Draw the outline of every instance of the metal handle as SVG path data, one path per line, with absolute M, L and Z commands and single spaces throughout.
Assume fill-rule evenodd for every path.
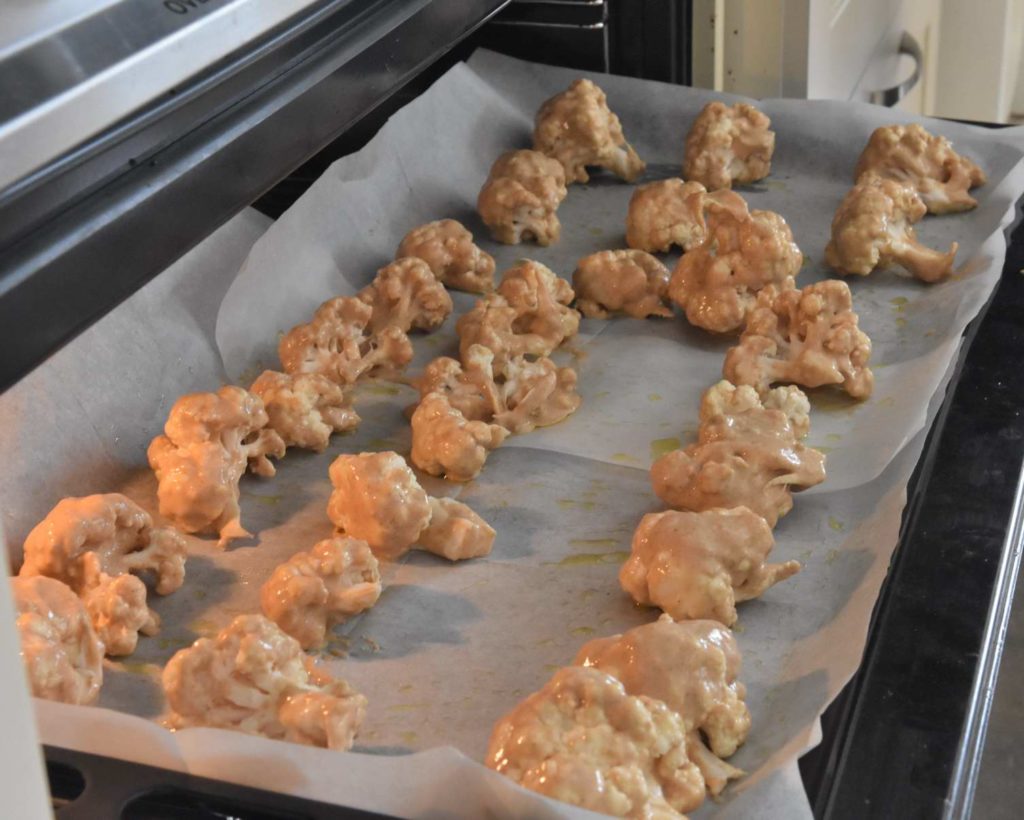
M 917 40 L 908 32 L 904 32 L 901 38 L 898 53 L 912 57 L 914 61 L 914 70 L 907 79 L 892 87 L 874 91 L 868 92 L 868 101 L 872 103 L 892 107 L 905 97 L 917 84 L 920 78 L 921 68 L 923 61 L 923 53 Z

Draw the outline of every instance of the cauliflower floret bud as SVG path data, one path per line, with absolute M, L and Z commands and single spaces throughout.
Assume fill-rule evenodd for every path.
M 336 536 L 318 542 L 309 552 L 299 552 L 277 567 L 261 589 L 260 598 L 264 614 L 307 649 L 323 645 L 328 630 L 373 606 L 380 597 L 382 589 L 378 563 L 366 542 L 345 536 Z
M 503 274 L 498 292 L 516 312 L 512 327 L 514 333 L 523 334 L 540 339 L 540 344 L 531 344 L 529 354 L 546 355 L 578 332 L 580 317 L 578 312 L 569 307 L 575 296 L 571 285 L 541 263 L 529 260 L 522 260 Z
M 714 619 L 730 627 L 737 620 L 736 603 L 756 598 L 773 585 L 801 570 L 797 560 L 771 565 L 765 562 L 774 544 L 770 527 L 763 518 L 745 507 L 694 512 L 669 511 L 644 515 L 634 535 L 630 556 L 620 570 L 620 584 L 639 604 L 657 606 L 676 620 Z
M 659 260 L 642 250 L 600 251 L 580 260 L 573 277 L 573 286 L 577 299 L 577 306 L 584 315 L 591 318 L 607 318 L 611 312 L 621 311 L 632 317 L 642 319 L 649 316 L 672 317 L 672 310 L 664 302 L 669 279 L 669 271 Z
M 500 388 L 502 409 L 494 414 L 494 421 L 512 433 L 521 434 L 530 432 L 539 427 L 550 426 L 563 420 L 577 410 L 582 400 L 576 390 L 577 374 L 569 367 L 558 368 L 551 359 L 544 357 L 531 362 L 522 356 L 509 361 L 505 368 Z
M 831 237 L 825 251 L 825 262 L 843 274 L 867 275 L 877 267 L 897 263 L 921 280 L 928 282 L 940 281 L 951 275 L 958 244 L 954 241 L 946 254 L 918 243 L 912 224 L 922 218 L 927 208 L 913 188 L 901 182 L 867 174 L 850 190 L 837 210 L 832 222 Z
M 278 433 L 266 427 L 269 419 L 261 399 L 240 387 L 226 386 L 214 393 L 196 393 L 180 397 L 172 407 L 165 425 L 165 434 L 153 439 L 146 455 L 156 475 L 161 514 L 171 519 L 179 529 L 192 533 L 213 531 L 219 533 L 221 547 L 231 539 L 248 535 L 240 523 L 239 482 L 246 469 L 265 477 L 274 476 L 275 470 L 267 456 L 282 457 L 286 446 Z
M 388 376 L 399 372 L 412 360 L 412 345 L 406 333 L 399 327 L 389 326 L 374 335 L 367 329 L 374 311 L 371 306 L 357 297 L 338 297 L 321 304 L 310 323 L 298 325 L 281 339 L 278 350 L 283 369 L 289 374 L 319 373 L 341 384 L 351 384 L 363 376 L 374 375 Z
M 703 242 L 706 234 L 704 207 L 707 191 L 701 183 L 693 181 L 685 182 L 677 177 L 644 184 L 637 187 L 630 200 L 626 224 L 626 239 L 629 247 L 650 252 L 667 252 L 673 244 L 687 251 Z
M 197 726 L 223 728 L 337 750 L 349 750 L 365 714 L 366 698 L 340 679 L 335 679 L 316 667 L 299 643 L 262 615 L 240 615 L 213 639 L 203 638 L 172 656 L 163 673 L 163 687 L 171 711 L 166 723 L 175 729 Z
M 445 393 L 433 392 L 425 395 L 411 417 L 412 437 L 411 460 L 416 467 L 432 475 L 444 477 L 452 481 L 468 481 L 476 477 L 482 469 L 489 451 L 500 445 L 508 435 L 508 429 L 482 420 L 467 420 L 464 414 L 453 405 Z
M 827 280 L 796 290 L 777 290 L 770 286 L 761 292 L 738 344 L 727 352 L 722 375 L 735 384 L 749 384 L 764 393 L 773 382 L 795 383 L 808 387 L 839 384 L 851 397 L 862 399 L 870 397 L 875 379 L 868 365 L 871 351 L 871 340 L 858 328 L 858 318 L 852 307 L 852 295 L 846 283 L 838 280 Z
M 104 646 L 97 636 L 82 601 L 66 584 L 54 579 L 40 576 L 11 578 L 11 582 L 20 640 L 20 653 L 33 696 L 50 700 L 83 705 L 96 702 L 102 683 Z
M 770 118 L 751 104 L 739 103 L 732 106 L 716 101 L 706 105 L 697 116 L 686 139 L 683 175 L 685 179 L 702 183 L 709 190 L 731 188 L 734 183 L 752 183 L 769 175 L 776 134 L 770 130 Z
M 327 447 L 332 433 L 353 430 L 361 421 L 341 386 L 319 373 L 304 373 L 292 375 L 267 370 L 252 384 L 250 391 L 262 400 L 269 419 L 267 427 L 279 434 L 286 446 L 294 446 L 321 452 Z
M 986 175 L 974 162 L 956 152 L 947 138 L 930 133 L 919 124 L 880 127 L 873 132 L 856 166 L 855 181 L 860 181 L 865 174 L 872 174 L 900 181 L 916 189 L 922 198 L 929 212 L 937 214 L 968 210 L 976 207 L 977 201 L 968 194 L 969 189 L 986 183 Z
M 491 552 L 496 533 L 494 529 L 475 512 L 465 504 L 449 498 L 430 498 L 431 518 L 428 526 L 419 536 L 419 548 L 454 561 L 484 556 Z
M 426 262 L 416 257 L 400 258 L 379 270 L 373 282 L 357 294 L 359 299 L 372 307 L 370 330 L 376 334 L 389 327 L 397 328 L 406 334 L 412 329 L 432 331 L 440 327 L 453 309 L 453 303 L 447 291 Z
M 794 241 L 790 228 L 781 216 L 771 211 L 746 212 L 745 202 L 741 207 L 738 195 L 729 192 L 730 200 L 707 200 L 707 235 L 704 243 L 683 255 L 673 273 L 668 290 L 669 297 L 684 309 L 691 324 L 716 332 L 731 332 L 741 327 L 755 304 L 757 292 L 771 283 L 784 289 L 792 288 L 803 261 L 802 253 Z
M 478 198 L 477 207 L 480 217 L 497 241 L 506 244 L 517 244 L 526 239 L 532 239 L 542 246 L 548 246 L 559 240 L 561 227 L 556 212 L 559 205 L 567 194 L 565 173 L 560 162 L 537 151 L 521 150 L 505 153 L 495 162 Z
M 626 141 L 618 117 L 609 109 L 604 91 L 589 79 L 578 79 L 571 84 L 567 90 L 545 101 L 536 114 L 534 134 L 534 148 L 558 160 L 564 168 L 567 182 L 589 182 L 586 166 L 598 166 L 608 169 L 626 182 L 633 182 L 644 172 L 646 165 Z
M 500 372 L 511 358 L 524 355 L 542 356 L 549 352 L 549 339 L 530 333 L 518 333 L 512 328 L 519 313 L 499 293 L 491 293 L 476 302 L 472 309 L 460 317 L 456 324 L 460 340 L 460 356 L 467 366 L 471 348 L 476 345 L 490 350 L 493 358 L 493 367 Z
M 149 636 L 159 634 L 160 619 L 147 605 L 147 593 L 145 585 L 139 578 L 131 575 L 110 576 L 102 574 L 98 584 L 83 593 L 83 600 L 97 634 L 104 645 L 108 656 L 130 655 L 136 650 L 139 633 Z
M 751 723 L 750 713 L 744 701 L 746 687 L 737 680 L 741 663 L 739 649 L 731 632 L 715 620 L 676 621 L 664 613 L 657 621 L 634 628 L 624 634 L 592 640 L 582 647 L 575 660 L 576 664 L 597 669 L 619 680 L 629 695 L 649 697 L 663 702 L 682 717 L 689 733 L 689 755 L 701 770 L 709 791 L 714 795 L 719 794 L 728 782 L 743 773 L 725 762 L 746 739 Z
M 476 245 L 470 232 L 457 220 L 445 219 L 428 223 L 411 230 L 403 239 L 396 253 L 396 258 L 415 257 L 424 261 L 439 280 L 448 287 L 474 293 L 486 293 L 494 289 L 495 260 Z
M 439 357 L 429 363 L 416 383 L 423 400 L 431 393 L 443 393 L 451 406 L 469 421 L 491 421 L 496 413 L 504 409 L 499 387 L 495 381 L 494 364 L 495 354 L 491 348 L 480 344 L 470 344 L 465 347 L 462 356 L 463 363 L 449 357 Z

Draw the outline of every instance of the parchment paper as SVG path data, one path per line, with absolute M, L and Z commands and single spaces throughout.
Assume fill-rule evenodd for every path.
M 428 492 L 457 494 L 496 526 L 498 538 L 490 558 L 455 566 L 421 553 L 388 570 L 386 590 L 376 608 L 338 632 L 323 661 L 370 696 L 371 708 L 355 754 L 342 755 L 211 730 L 191 730 L 172 735 L 127 715 L 42 704 L 43 739 L 138 758 L 143 737 L 164 766 L 399 814 L 570 816 L 579 812 L 529 794 L 467 759 L 481 757 L 493 722 L 570 659 L 583 641 L 652 620 L 656 612 L 635 609 L 618 587 L 617 573 L 640 515 L 658 508 L 645 474 L 652 458 L 693 436 L 701 391 L 718 378 L 727 345 L 678 320 L 586 322 L 564 357 L 579 369 L 583 408 L 562 425 L 510 440 L 492 455 L 480 479 L 461 487 L 429 479 Z M 750 772 L 716 805 L 709 803 L 695 816 L 745 816 L 776 806 L 773 816 L 810 816 L 793 761 L 818 739 L 817 717 L 858 666 L 871 610 L 897 538 L 905 490 L 967 323 L 984 306 L 1006 254 L 1003 232 L 1024 184 L 1020 151 L 976 129 L 929 122 L 982 164 L 990 177 L 976 212 L 922 222 L 921 239 L 937 245 L 960 241 L 957 280 L 929 287 L 886 271 L 851 283 L 863 326 L 875 342 L 876 393 L 859 405 L 816 390 L 810 442 L 829 452 L 829 481 L 803 496 L 776 530 L 776 559 L 800 558 L 803 572 L 742 607 L 737 631 L 755 729 L 732 762 Z M 528 145 L 530 121 L 539 102 L 579 75 L 484 53 L 455 68 L 396 116 L 364 150 L 335 164 L 254 246 L 220 306 L 215 337 L 228 377 L 246 384 L 265 366 L 274 366 L 277 334 L 306 318 L 326 297 L 353 292 L 371 279 L 409 227 L 447 215 L 464 221 L 504 268 L 522 256 L 538 259 L 567 277 L 582 254 L 621 245 L 630 186 L 598 176 L 590 186 L 574 186 L 560 209 L 563 241 L 549 249 L 488 243 L 471 208 L 490 164 L 501 150 Z M 26 482 L 0 477 L 8 530 L 15 545 L 61 495 L 122 488 L 152 512 L 155 484 L 143 465 L 144 448 L 180 392 L 216 388 L 223 373 L 211 352 L 212 313 L 244 242 L 259 231 L 249 223 L 184 259 L 162 287 L 148 314 L 112 315 L 61 355 L 0 402 L 4 455 Z M 258 587 L 277 563 L 329 533 L 327 465 L 339 452 L 409 448 L 409 430 L 401 409 L 416 397 L 409 388 L 372 382 L 357 389 L 363 425 L 320 456 L 290 451 L 274 480 L 243 480 L 243 520 L 258 538 L 223 553 L 194 538 L 185 588 L 154 603 L 165 624 L 160 637 L 144 641 L 130 662 L 109 668 L 101 705 L 151 718 L 163 709 L 155 674 L 174 650 L 258 607 Z M 874 126 L 903 119 L 897 112 L 847 104 L 766 101 L 779 140 L 771 178 L 742 192 L 752 206 L 782 212 L 808 258 L 800 285 L 828 276 L 821 262 L 832 213 L 847 188 L 855 159 Z M 620 78 L 597 77 L 654 178 L 676 175 L 687 127 L 710 93 Z M 453 320 L 440 333 L 416 339 L 416 366 L 455 349 Z M 76 470 L 54 477 L 53 466 L 67 452 Z M 470 307 L 474 297 L 455 295 L 458 312 Z

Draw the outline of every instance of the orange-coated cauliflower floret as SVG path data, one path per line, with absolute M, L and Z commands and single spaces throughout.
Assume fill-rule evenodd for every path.
M 411 417 L 412 437 L 411 461 L 418 468 L 432 475 L 441 476 L 453 481 L 468 481 L 476 477 L 482 469 L 489 451 L 500 445 L 509 433 L 504 427 L 481 420 L 470 420 L 451 403 L 448 394 L 430 391 L 423 398 Z
M 359 299 L 372 307 L 370 329 L 375 335 L 392 326 L 406 333 L 413 329 L 431 332 L 441 326 L 453 309 L 452 300 L 443 285 L 424 260 L 414 257 L 407 257 L 398 259 L 379 270 L 374 280 L 357 295 Z
M 267 370 L 250 386 L 250 391 L 262 400 L 269 419 L 267 427 L 279 434 L 286 446 L 294 446 L 321 452 L 327 447 L 332 433 L 353 430 L 361 421 L 341 386 L 319 373 L 288 374 Z
M 491 552 L 496 533 L 494 529 L 467 505 L 450 498 L 430 498 L 431 518 L 428 526 L 419 536 L 419 548 L 454 561 L 484 556 Z
M 569 306 L 576 296 L 569 282 L 559 277 L 543 264 L 529 260 L 522 260 L 504 273 L 497 291 L 515 311 L 512 328 L 515 333 L 539 338 L 543 343 L 526 352 L 542 355 L 548 354 L 578 332 L 580 314 Z
M 679 178 L 670 178 L 637 186 L 630 200 L 626 223 L 626 241 L 630 248 L 652 252 L 667 252 L 673 244 L 689 251 L 704 241 L 706 230 L 704 215 L 704 204 L 708 193 L 700 182 L 685 182 Z
M 494 239 L 505 244 L 517 244 L 526 239 L 532 239 L 544 247 L 558 241 L 561 227 L 556 212 L 558 207 L 567 194 L 565 173 L 560 162 L 537 151 L 520 150 L 507 152 L 496 160 L 478 197 L 477 208 L 482 221 L 490 230 Z
M 396 252 L 396 258 L 415 257 L 423 260 L 442 283 L 450 288 L 482 294 L 494 289 L 495 260 L 474 243 L 472 235 L 461 223 L 450 218 L 425 224 L 411 230 L 403 239 Z
M 642 250 L 608 250 L 590 255 L 580 260 L 573 277 L 573 287 L 577 300 L 577 306 L 584 316 L 592 318 L 606 318 L 613 312 L 621 311 L 632 317 L 642 319 L 650 316 L 671 317 L 673 311 L 664 302 L 669 280 L 669 271 L 659 260 Z
M 473 308 L 461 316 L 455 325 L 460 338 L 460 355 L 464 362 L 471 347 L 478 345 L 492 351 L 495 367 L 501 370 L 511 358 L 524 355 L 543 356 L 549 344 L 547 339 L 529 333 L 518 333 L 512 328 L 518 313 L 499 293 L 491 293 L 476 302 Z
M 686 180 L 700 182 L 710 191 L 722 188 L 730 188 L 735 183 L 752 183 L 769 175 L 776 134 L 770 130 L 770 118 L 751 104 L 739 103 L 732 106 L 716 101 L 706 105 L 697 116 L 686 138 L 683 175 Z
M 135 651 L 140 633 L 149 636 L 159 633 L 160 621 L 156 613 L 147 607 L 147 592 L 144 582 L 132 575 L 109 576 L 104 574 L 97 585 L 82 594 L 84 604 L 98 636 L 104 645 L 107 655 L 114 656 L 130 655 Z

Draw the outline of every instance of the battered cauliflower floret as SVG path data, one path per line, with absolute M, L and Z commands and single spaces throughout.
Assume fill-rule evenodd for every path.
M 364 375 L 390 375 L 400 372 L 412 360 L 412 345 L 406 333 L 399 327 L 389 326 L 374 334 L 368 329 L 374 308 L 357 297 L 338 297 L 321 304 L 310 323 L 298 325 L 281 339 L 278 350 L 283 369 L 288 374 L 319 373 L 341 384 L 351 384 Z
M 702 804 L 706 787 L 699 770 L 688 757 L 685 720 L 662 702 L 645 696 L 629 696 L 619 681 L 597 669 L 575 666 L 560 669 L 541 690 L 531 695 L 494 726 L 485 764 L 525 787 L 549 797 L 601 813 L 638 820 L 678 817 Z
M 377 334 L 389 327 L 397 328 L 406 333 L 413 329 L 430 332 L 440 327 L 453 309 L 451 297 L 425 260 L 414 257 L 400 258 L 379 270 L 374 280 L 357 295 L 359 299 L 372 307 L 370 329 L 372 333 Z
M 855 180 L 859 182 L 865 174 L 872 174 L 900 181 L 916 189 L 930 212 L 938 214 L 968 210 L 977 206 L 977 201 L 968 194 L 969 189 L 986 183 L 986 175 L 974 162 L 954 150 L 949 140 L 942 136 L 931 134 L 919 124 L 882 126 L 873 132 L 856 166 Z
M 792 288 L 803 261 L 803 255 L 793 240 L 792 232 L 783 218 L 774 212 L 758 210 L 747 213 L 737 194 L 730 194 L 730 200 L 707 200 L 707 236 L 702 244 L 682 256 L 673 273 L 668 289 L 668 296 L 684 309 L 691 324 L 716 332 L 732 332 L 742 327 L 756 300 L 757 292 L 772 283 L 783 289 Z
M 508 435 L 508 430 L 498 425 L 481 420 L 468 420 L 460 410 L 454 407 L 446 393 L 432 392 L 425 395 L 411 417 L 412 437 L 411 461 L 418 468 L 432 475 L 444 477 L 452 481 L 468 481 L 476 477 L 483 468 L 489 452 L 500 445 Z
M 380 597 L 382 588 L 377 560 L 366 542 L 345 536 L 336 536 L 318 542 L 310 551 L 297 553 L 277 567 L 261 588 L 260 597 L 263 613 L 306 649 L 322 646 L 329 629 L 372 607 Z
M 252 384 L 250 391 L 262 400 L 269 419 L 267 426 L 281 437 L 287 447 L 293 446 L 320 452 L 327 448 L 331 434 L 355 429 L 361 420 L 341 387 L 320 373 L 304 373 L 292 375 L 267 370 Z
M 700 410 L 700 421 L 703 428 L 708 429 L 717 424 L 725 424 L 743 430 L 749 429 L 748 420 L 758 421 L 764 417 L 760 410 L 777 410 L 783 412 L 797 440 L 805 438 L 809 432 L 810 418 L 810 403 L 805 393 L 797 387 L 792 385 L 773 388 L 762 395 L 749 386 L 735 386 L 724 379 L 703 393 Z
M 926 214 L 926 206 L 914 189 L 901 182 L 867 174 L 850 190 L 837 210 L 832 222 L 831 237 L 825 251 L 825 262 L 842 274 L 868 275 L 877 267 L 897 263 L 921 280 L 928 282 L 938 282 L 950 276 L 958 245 L 955 241 L 945 254 L 918 243 L 913 225 Z
M 631 197 L 626 222 L 626 239 L 628 247 L 651 252 L 667 252 L 673 244 L 687 251 L 702 243 L 706 234 L 704 208 L 707 191 L 701 183 L 693 181 L 685 182 L 679 178 L 670 178 L 638 186 Z
M 50 700 L 83 705 L 92 704 L 97 698 L 102 684 L 104 647 L 95 632 L 81 599 L 65 584 L 55 579 L 39 576 L 11 578 L 11 582 L 20 640 L 20 653 L 33 696 Z
M 714 619 L 730 627 L 737 620 L 736 603 L 756 598 L 773 585 L 800 571 L 797 560 L 771 565 L 765 562 L 774 543 L 770 527 L 763 518 L 745 507 L 694 512 L 669 511 L 644 515 L 633 537 L 631 555 L 620 570 L 620 584 L 639 604 L 657 606 L 676 620 Z
M 569 338 L 578 333 L 580 314 L 569 306 L 575 297 L 572 286 L 541 263 L 530 260 L 522 260 L 503 274 L 498 292 L 516 312 L 511 328 L 516 333 L 539 338 L 543 343 L 526 352 L 547 355 Z
M 303 744 L 339 750 L 350 749 L 365 714 L 366 698 L 340 679 L 335 679 L 315 666 L 296 640 L 283 632 L 270 620 L 260 615 L 240 615 L 213 639 L 202 638 L 173 656 L 163 671 L 163 688 L 171 711 L 166 721 L 172 729 L 201 726 L 229 729 Z
M 491 421 L 495 414 L 505 409 L 494 369 L 495 353 L 491 348 L 480 344 L 470 344 L 463 350 L 462 363 L 450 357 L 438 357 L 429 363 L 416 383 L 423 400 L 431 393 L 443 393 L 451 406 L 470 421 Z
M 732 632 L 714 620 L 676 621 L 664 613 L 657 621 L 634 628 L 623 634 L 592 640 L 582 647 L 575 660 L 576 664 L 597 669 L 619 680 L 629 695 L 644 696 L 663 702 L 682 717 L 689 735 L 688 754 L 701 770 L 708 790 L 717 796 L 729 781 L 744 773 L 721 760 L 732 755 L 745 740 L 750 728 L 750 713 L 744 701 L 746 689 L 737 679 L 741 663 L 739 650 Z
M 160 621 L 156 613 L 147 607 L 147 592 L 144 582 L 132 575 L 111 576 L 103 574 L 97 584 L 82 594 L 84 604 L 98 636 L 104 645 L 107 655 L 120 656 L 132 654 L 136 650 L 139 633 L 149 636 L 159 633 Z
M 659 260 L 642 250 L 614 250 L 595 253 L 580 260 L 573 277 L 573 286 L 576 296 L 578 309 L 589 318 L 606 318 L 613 312 L 623 312 L 632 317 L 642 319 L 649 316 L 672 317 L 672 310 L 664 302 L 669 279 L 669 271 Z
M 214 393 L 198 393 L 181 396 L 172 407 L 162 435 L 153 439 L 147 453 L 149 463 L 156 475 L 161 514 L 172 520 L 178 528 L 190 533 L 218 532 L 222 547 L 231 539 L 250 535 L 240 524 L 239 482 L 246 469 L 265 477 L 273 476 L 276 470 L 267 456 L 283 457 L 286 445 L 277 432 L 266 427 L 269 419 L 261 399 L 240 387 L 226 386 Z
M 491 552 L 496 533 L 494 529 L 475 512 L 465 504 L 449 498 L 430 498 L 431 516 L 429 525 L 419 536 L 419 548 L 454 561 L 484 556 Z
M 750 104 L 738 103 L 732 106 L 716 101 L 706 105 L 697 116 L 686 138 L 683 174 L 685 179 L 702 183 L 709 190 L 731 188 L 734 183 L 752 183 L 769 175 L 775 143 L 775 133 L 769 129 L 771 124 L 769 117 Z
M 560 162 L 537 151 L 519 150 L 505 153 L 496 160 L 478 197 L 477 206 L 478 213 L 496 241 L 506 244 L 516 244 L 530 238 L 545 247 L 558 241 L 561 227 L 556 212 L 558 207 L 567 194 L 565 172 Z
M 424 261 L 439 280 L 448 287 L 474 293 L 486 293 L 494 289 L 495 260 L 476 245 L 470 232 L 457 220 L 445 219 L 428 223 L 413 229 L 404 237 L 396 253 L 396 258 L 415 257 Z
M 722 375 L 735 384 L 749 384 L 764 393 L 773 382 L 795 383 L 808 387 L 838 385 L 852 397 L 864 400 L 873 391 L 874 377 L 868 365 L 871 352 L 870 338 L 858 328 L 858 318 L 852 307 L 852 295 L 846 283 L 838 280 L 827 280 L 796 290 L 777 291 L 773 286 L 761 291 L 738 344 L 727 352 Z
M 502 409 L 495 413 L 494 421 L 512 433 L 521 434 L 531 432 L 538 427 L 550 426 L 563 420 L 577 410 L 582 400 L 576 390 L 577 374 L 569 367 L 556 367 L 553 361 L 545 357 L 531 362 L 521 356 L 509 361 L 504 370 L 500 387 Z
M 455 326 L 460 338 L 460 356 L 464 362 L 475 344 L 492 351 L 495 369 L 503 369 L 510 358 L 525 355 L 542 356 L 548 348 L 548 340 L 534 334 L 516 332 L 513 328 L 518 312 L 499 293 L 491 293 L 476 302 L 472 309 L 460 317 Z
M 535 120 L 534 149 L 558 160 L 564 168 L 567 182 L 589 182 L 586 166 L 599 166 L 607 169 L 627 182 L 633 182 L 645 171 L 645 164 L 625 139 L 619 118 L 608 108 L 606 96 L 602 89 L 588 79 L 578 79 L 571 84 L 567 90 L 547 100 L 539 109 Z

